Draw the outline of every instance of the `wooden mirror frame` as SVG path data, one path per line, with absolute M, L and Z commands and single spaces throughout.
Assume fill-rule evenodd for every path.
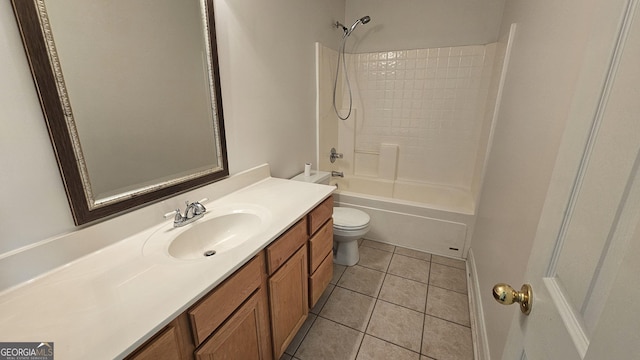
M 100 219 L 201 186 L 217 181 L 229 175 L 223 115 L 213 7 L 213 0 L 203 0 L 206 8 L 210 55 L 213 86 L 216 96 L 212 101 L 215 105 L 216 113 L 213 121 L 217 121 L 222 163 L 221 170 L 171 183 L 167 186 L 159 186 L 150 191 L 138 194 L 132 194 L 125 198 L 96 207 L 91 207 L 89 202 L 94 200 L 87 197 L 80 168 L 84 159 L 78 159 L 74 150 L 74 142 L 80 142 L 72 137 L 76 132 L 69 128 L 65 116 L 65 107 L 59 94 L 54 67 L 50 59 L 44 31 L 39 18 L 38 0 L 11 0 L 34 81 L 59 167 L 75 224 L 80 225 Z

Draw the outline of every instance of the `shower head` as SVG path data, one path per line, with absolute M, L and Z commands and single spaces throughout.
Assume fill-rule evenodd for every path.
M 365 16 L 355 21 L 349 29 L 346 35 L 347 36 L 348 36 L 354 31 L 358 24 L 362 23 L 363 24 L 367 24 L 372 19 L 368 16 Z
M 343 31 L 344 32 L 343 37 L 348 37 L 355 29 L 360 23 L 365 24 L 367 24 L 371 20 L 370 16 L 364 16 L 353 23 L 350 28 L 347 28 L 343 25 L 337 22 L 336 25 L 338 27 L 342 27 Z

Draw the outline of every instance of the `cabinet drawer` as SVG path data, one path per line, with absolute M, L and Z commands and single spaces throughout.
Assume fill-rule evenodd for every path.
M 314 209 L 308 214 L 309 222 L 308 234 L 311 235 L 313 234 L 332 216 L 334 203 L 332 195 Z
M 201 300 L 188 311 L 194 339 L 196 346 L 200 344 L 234 312 L 261 284 L 264 271 L 264 258 L 260 252 L 255 258 L 234 273 L 234 274 Z
M 305 244 L 308 238 L 307 233 L 307 220 L 305 217 L 297 223 L 273 243 L 266 248 L 267 268 L 268 274 L 271 275 L 295 253 L 301 246 Z
M 333 275 L 333 254 L 331 251 L 325 258 L 322 262 L 318 268 L 309 278 L 309 307 L 312 308 L 317 302 L 321 296 L 331 280 Z
M 317 269 L 328 253 L 332 252 L 333 244 L 333 222 L 330 218 L 313 236 L 310 240 L 309 245 L 309 273 L 311 274 Z
M 241 359 L 272 360 L 271 341 L 269 331 L 269 318 L 266 293 L 266 289 L 260 289 L 253 294 L 195 353 L 196 360 L 213 359 Z

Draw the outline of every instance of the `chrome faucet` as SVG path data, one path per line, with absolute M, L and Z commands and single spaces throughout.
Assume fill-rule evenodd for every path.
M 179 208 L 175 210 L 174 219 L 174 227 L 181 227 L 193 222 L 203 217 L 207 209 L 201 203 L 208 199 L 204 199 L 197 202 L 189 203 L 189 201 L 186 201 L 186 208 L 183 216 Z
M 333 171 L 331 173 L 332 178 L 333 177 L 340 177 L 344 178 L 344 174 L 343 172 Z

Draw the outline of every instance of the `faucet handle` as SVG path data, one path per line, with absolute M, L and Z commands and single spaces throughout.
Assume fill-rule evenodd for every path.
M 173 217 L 174 217 L 174 219 L 181 215 L 180 209 L 176 209 L 176 210 L 169 212 L 165 214 L 164 213 L 164 218 L 167 219 Z
M 173 217 L 175 221 L 181 221 L 187 218 L 190 210 L 193 210 L 192 215 L 198 215 L 202 214 L 207 211 L 202 203 L 208 202 L 209 198 L 204 198 L 197 202 L 191 203 L 185 200 L 186 208 L 184 216 L 183 217 L 179 208 L 175 210 L 164 214 L 164 218 L 167 219 Z
M 204 198 L 192 204 L 194 209 L 194 215 L 199 215 L 205 213 L 207 210 L 203 203 L 207 202 L 209 200 L 208 198 Z
M 331 148 L 330 153 L 330 162 L 333 163 L 334 163 L 336 159 L 341 159 L 343 158 L 343 154 L 342 153 L 338 153 L 335 148 Z
M 194 208 L 194 215 L 198 215 L 202 214 L 206 212 L 206 207 L 199 202 L 197 202 L 193 204 Z
M 209 199 L 207 198 L 203 198 L 198 201 L 194 202 L 193 203 L 187 200 L 186 199 L 185 203 L 187 207 L 191 205 L 202 204 L 209 201 Z

